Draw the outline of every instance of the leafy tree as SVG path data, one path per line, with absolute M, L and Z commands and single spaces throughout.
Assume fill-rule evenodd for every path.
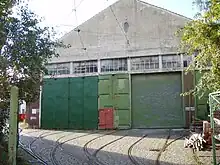
M 0 3 L 0 16 L 1 16 L 5 15 L 4 16 L 8 15 L 8 13 L 10 10 L 12 6 L 19 2 L 19 0 L 1 0 Z
M 6 38 L 5 39 L 6 34 L 5 34 L 6 32 L 5 31 L 4 24 L 9 20 L 7 19 L 10 14 L 11 14 L 11 10 L 14 5 L 19 3 L 21 1 L 19 0 L 1 0 L 0 3 L 0 37 L 1 35 L 0 42 L 0 48 L 2 47 L 4 43 Z
M 199 12 L 196 16 L 194 20 L 190 21 L 184 28 L 179 31 L 181 36 L 181 49 L 191 56 L 195 55 L 194 59 L 191 65 L 187 68 L 187 72 L 194 71 L 196 70 L 203 73 L 198 83 L 193 90 L 185 94 L 191 93 L 199 95 L 201 98 L 205 93 L 220 90 L 220 0 L 196 0 L 195 3 L 199 8 Z
M 52 40 L 55 34 L 54 30 L 47 27 L 42 28 L 38 25 L 42 21 L 34 13 L 29 10 L 27 6 L 21 6 L 20 11 L 16 17 L 8 16 L 3 26 L 5 38 L 1 48 L 0 55 L 0 111 L 3 113 L 0 113 L 0 133 L 5 122 L 5 112 L 3 112 L 9 108 L 9 98 L 10 86 L 14 85 L 18 86 L 19 90 L 19 101 L 24 100 L 28 103 L 34 101 L 38 98 L 39 94 L 39 90 L 41 82 L 41 76 L 46 70 L 45 65 L 51 57 L 58 56 L 55 50 L 59 47 L 67 47 L 60 42 Z

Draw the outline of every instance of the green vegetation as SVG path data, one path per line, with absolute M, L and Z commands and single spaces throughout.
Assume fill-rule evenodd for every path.
M 199 13 L 196 15 L 195 19 L 191 21 L 182 29 L 178 32 L 181 36 L 181 50 L 185 52 L 190 56 L 197 54 L 195 58 L 193 63 L 188 67 L 187 72 L 197 70 L 200 72 L 206 70 L 193 90 L 185 94 L 192 93 L 201 96 L 208 92 L 216 91 L 220 90 L 220 0 L 196 0 L 195 3 L 199 9 Z M 210 67 L 210 69 L 206 69 Z
M 59 47 L 67 47 L 60 42 L 52 39 L 55 37 L 55 33 L 52 28 L 39 26 L 42 21 L 37 15 L 30 11 L 27 5 L 20 0 L 1 0 L 0 5 L 0 142 L 4 141 L 3 139 L 4 135 L 3 130 L 5 126 L 8 115 L 10 96 L 10 89 L 11 85 L 16 85 L 19 89 L 19 101 L 25 100 L 27 103 L 32 102 L 38 99 L 41 82 L 41 74 L 46 71 L 45 64 L 47 64 L 48 60 L 53 57 L 58 55 L 55 50 Z M 16 16 L 12 15 L 12 8 L 16 6 L 18 8 Z M 2 148 L 1 147 L 0 152 L 5 153 Z
M 0 5 L 1 23 L 0 28 L 1 36 L 0 49 L 1 47 L 0 56 L 0 113 L 0 133 L 2 132 L 7 114 L 6 112 L 9 107 L 9 93 L 11 85 L 16 85 L 19 89 L 19 100 L 25 100 L 26 102 L 30 102 L 35 101 L 38 97 L 39 89 L 41 82 L 40 75 L 46 71 L 45 65 L 49 59 L 54 56 L 58 56 L 54 50 L 58 47 L 65 47 L 62 43 L 52 40 L 55 34 L 54 30 L 47 27 L 40 27 L 39 24 L 42 21 L 34 13 L 30 11 L 26 5 L 19 5 L 19 11 L 16 17 L 11 16 L 11 6 L 16 3 L 9 1 L 5 0 L 5 3 L 1 2 Z

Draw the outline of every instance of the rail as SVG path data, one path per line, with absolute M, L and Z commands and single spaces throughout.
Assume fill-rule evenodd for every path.
M 220 92 L 214 92 L 209 94 L 209 100 L 210 112 L 210 116 L 209 114 L 211 124 L 212 132 L 212 145 L 213 151 L 212 149 L 213 153 L 213 165 L 215 165 L 220 164 L 220 163 L 217 163 L 216 156 L 216 145 L 217 141 L 220 141 L 220 132 L 217 132 L 216 128 L 218 127 L 216 125 L 220 126 L 220 120 L 217 118 L 215 118 L 215 113 L 216 111 L 220 111 Z

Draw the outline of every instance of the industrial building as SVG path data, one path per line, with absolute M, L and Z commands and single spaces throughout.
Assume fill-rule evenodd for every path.
M 112 127 L 120 129 L 139 128 L 180 128 L 187 127 L 194 115 L 194 100 L 191 96 L 185 97 L 180 96 L 181 93 L 193 88 L 194 77 L 192 74 L 184 75 L 183 69 L 189 65 L 191 58 L 185 56 L 183 52 L 178 52 L 180 40 L 175 34 L 178 29 L 183 27 L 190 19 L 162 8 L 149 4 L 140 0 L 120 0 L 115 3 L 93 17 L 62 37 L 61 40 L 66 44 L 71 44 L 70 48 L 57 50 L 60 55 L 58 58 L 53 58 L 48 66 L 48 74 L 44 76 L 44 84 L 42 88 L 39 113 L 40 119 L 40 127 L 47 129 L 98 129 L 103 127 L 99 119 L 105 116 L 104 124 L 109 120 L 113 121 Z M 113 114 L 105 112 L 101 112 L 106 108 L 113 109 Z

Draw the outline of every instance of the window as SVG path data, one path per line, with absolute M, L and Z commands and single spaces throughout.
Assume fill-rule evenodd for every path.
M 192 56 L 183 55 L 183 67 L 188 67 L 192 61 Z
M 129 28 L 129 23 L 128 22 L 124 22 L 124 29 L 125 33 L 127 33 Z
M 159 67 L 159 57 L 157 56 L 149 56 L 147 57 L 132 58 L 131 61 L 131 70 L 135 71 L 136 70 L 143 70 L 158 69 Z
M 73 62 L 73 72 L 74 74 L 89 73 L 94 73 L 98 71 L 97 66 L 97 61 L 93 60 L 95 61 L 85 61 Z
M 180 68 L 181 66 L 181 59 L 180 55 L 166 55 L 162 56 L 162 67 L 165 68 Z
M 101 60 L 101 72 L 105 72 L 118 71 L 127 71 L 127 59 L 125 58 L 121 58 L 119 59 L 111 59 Z
M 70 74 L 70 63 L 58 63 L 56 64 L 50 64 L 46 66 L 47 70 L 48 70 L 47 75 L 57 75 Z

